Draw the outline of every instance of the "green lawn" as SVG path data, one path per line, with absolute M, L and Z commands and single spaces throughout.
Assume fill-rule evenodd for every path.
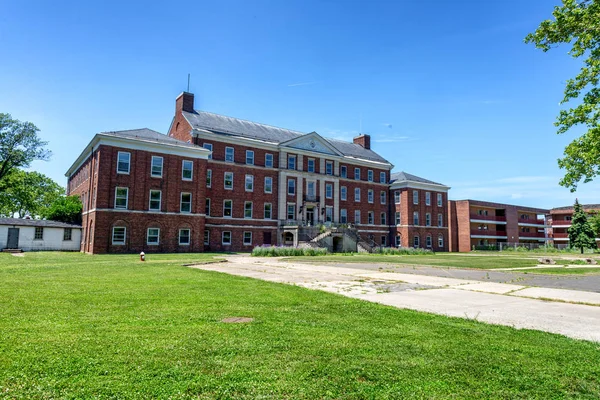
M 147 263 L 138 262 L 136 256 L 93 256 L 59 253 L 27 253 L 21 258 L 0 253 L 0 398 L 68 399 L 97 398 L 125 399 L 132 398 L 375 398 L 600 398 L 600 345 L 535 331 L 526 331 L 392 308 L 317 291 L 184 267 L 180 264 L 208 260 L 210 255 L 149 255 Z M 240 316 L 256 318 L 251 324 L 223 324 L 221 318 Z

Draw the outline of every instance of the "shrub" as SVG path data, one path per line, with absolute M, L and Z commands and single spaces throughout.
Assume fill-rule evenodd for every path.
M 396 248 L 386 247 L 384 248 L 378 248 L 374 249 L 374 254 L 389 255 L 429 255 L 433 254 L 433 251 L 429 249 L 406 247 Z
M 327 254 L 327 250 L 323 248 L 300 248 L 288 246 L 259 246 L 254 248 L 251 254 L 252 256 L 263 257 L 268 257 L 311 256 L 322 256 Z

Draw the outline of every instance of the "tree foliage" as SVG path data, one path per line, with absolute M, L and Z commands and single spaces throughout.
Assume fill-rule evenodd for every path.
M 74 224 L 81 224 L 82 220 L 82 214 L 83 206 L 78 196 L 67 196 L 65 197 L 61 197 L 54 201 L 50 207 L 46 211 L 43 216 L 47 219 L 57 221 Z
M 568 234 L 571 248 L 576 248 L 580 249 L 583 255 L 584 249 L 593 249 L 597 248 L 595 237 L 595 233 L 583 209 L 577 200 L 576 201 L 574 207 L 574 211 L 571 222 L 571 225 L 568 229 Z
M 0 191 L 7 186 L 5 179 L 15 168 L 28 168 L 33 160 L 45 160 L 49 159 L 51 152 L 45 148 L 47 142 L 41 140 L 38 136 L 39 129 L 33 124 L 29 122 L 23 122 L 12 119 L 10 114 L 0 113 Z
M 37 172 L 29 172 L 18 169 L 14 169 L 5 179 L 5 189 L 0 192 L 0 215 L 7 217 L 12 217 L 15 215 L 20 218 L 29 215 L 34 217 L 43 216 L 48 208 L 58 199 L 64 194 L 64 188 L 55 182 L 50 178 Z
M 598 211 L 594 211 L 589 217 L 589 221 L 595 234 L 597 238 L 600 237 L 600 212 Z
M 576 126 L 583 125 L 587 130 L 584 134 L 571 142 L 564 151 L 564 157 L 558 160 L 559 167 L 567 171 L 559 183 L 574 192 L 582 179 L 585 184 L 600 174 L 600 89 L 598 85 L 600 78 L 600 0 L 563 0 L 561 6 L 556 6 L 553 12 L 554 20 L 544 20 L 533 34 L 526 35 L 525 43 L 534 43 L 536 47 L 546 52 L 560 44 L 567 44 L 571 46 L 569 53 L 573 58 L 584 58 L 583 65 L 578 75 L 567 81 L 561 105 L 582 97 L 577 105 L 567 110 L 561 110 L 555 123 L 558 128 L 558 134 L 564 133 Z

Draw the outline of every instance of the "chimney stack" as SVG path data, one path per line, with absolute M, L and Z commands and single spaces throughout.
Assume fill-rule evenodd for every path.
M 193 113 L 194 111 L 194 94 L 187 92 L 182 92 L 176 99 L 176 114 L 182 111 Z
M 362 134 L 358 136 L 353 138 L 353 143 L 357 144 L 361 146 L 366 149 L 370 149 L 371 148 L 370 141 L 370 135 L 366 134 Z

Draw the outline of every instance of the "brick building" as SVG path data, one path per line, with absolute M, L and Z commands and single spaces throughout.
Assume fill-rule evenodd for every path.
M 561 248 L 568 247 L 569 243 L 568 233 L 568 229 L 571 225 L 571 221 L 574 210 L 574 206 L 567 206 L 563 207 L 551 208 L 549 221 L 550 229 L 550 234 L 549 234 L 553 241 L 555 246 Z M 600 204 L 590 204 L 582 205 L 583 210 L 588 214 L 600 212 Z M 600 236 L 595 240 L 600 247 Z
M 538 245 L 548 243 L 548 238 L 546 217 L 548 210 L 529 207 L 488 202 L 472 200 L 451 200 L 448 205 L 450 217 L 449 229 L 450 235 L 450 251 L 468 252 L 477 247 L 487 248 L 501 244 L 516 243 Z

